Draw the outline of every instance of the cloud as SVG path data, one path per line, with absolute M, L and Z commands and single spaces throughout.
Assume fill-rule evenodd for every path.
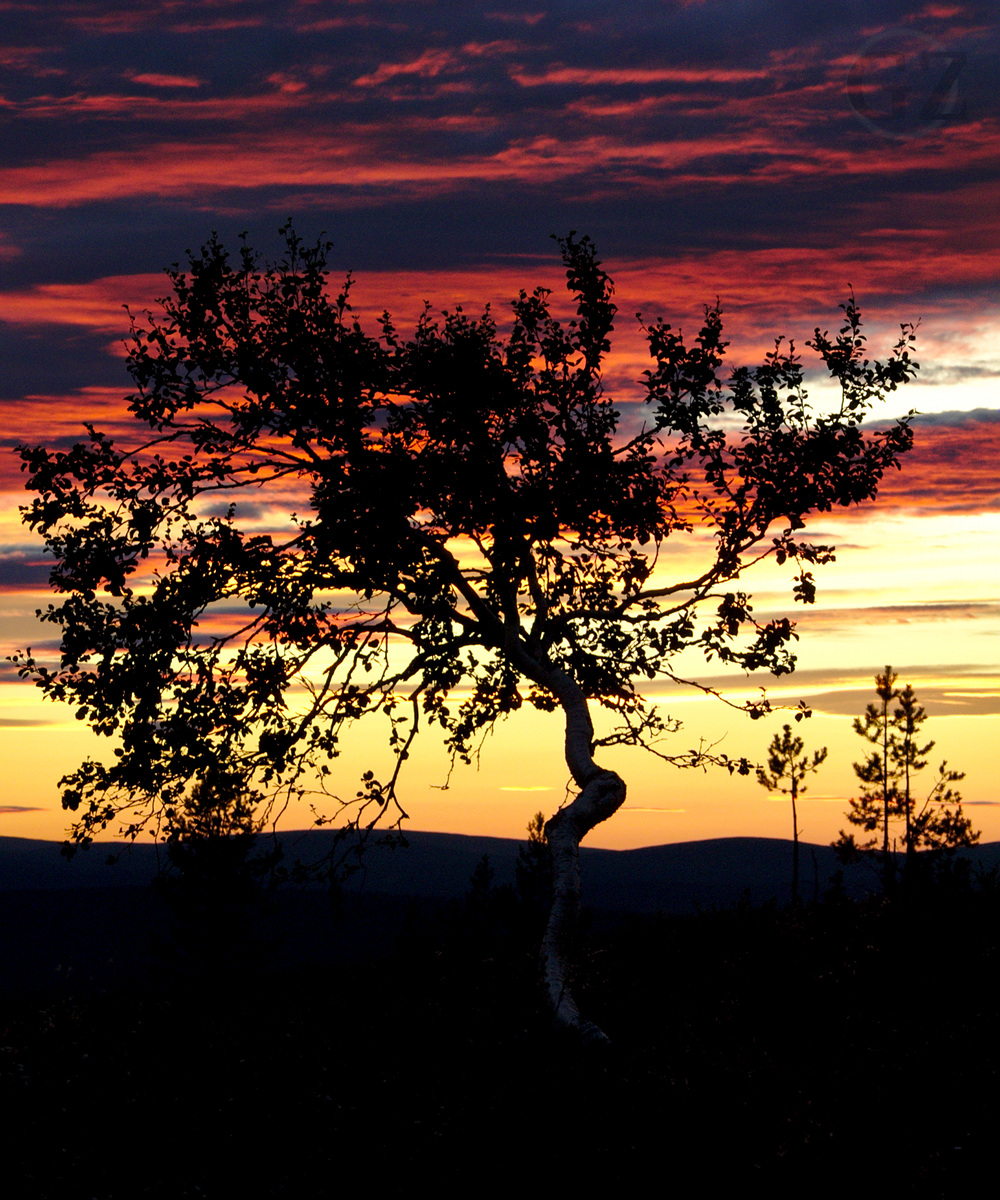
M 5 815 L 19 815 L 25 813 L 47 811 L 43 807 L 35 806 L 24 806 L 18 805 L 0 804 L 0 816 Z
M 118 442 L 133 442 L 140 427 L 128 413 L 123 399 L 124 387 L 87 387 L 54 394 L 29 395 L 5 400 L 3 407 L 5 424 L 10 434 L 0 439 L 0 491 L 22 494 L 28 480 L 13 449 L 20 444 L 45 446 L 51 450 L 66 450 L 88 439 L 84 423 L 89 422 Z M 26 370 L 25 386 L 32 381 L 35 371 Z M 53 344 L 58 348 L 61 344 L 57 339 Z M 10 381 L 2 380 L 0 386 Z
M 31 647 L 32 655 L 37 662 L 46 662 L 53 668 L 57 666 L 60 650 L 59 644 L 33 638 Z M 7 661 L 1 661 L 0 666 L 0 681 L 16 683 L 20 686 L 24 686 L 22 678 L 18 673 L 18 665 Z M 25 723 L 30 727 L 44 727 L 48 722 L 41 720 L 29 720 Z
M 46 283 L 0 293 L 0 320 L 12 325 L 36 325 L 55 324 L 80 326 L 94 332 L 122 337 L 129 332 L 129 322 L 125 306 L 140 314 L 145 309 L 158 309 L 156 301 L 170 290 L 165 274 L 151 274 L 110 276 L 84 283 Z
M 837 602 L 835 588 L 823 592 L 823 602 L 810 608 L 799 605 L 796 609 L 775 596 L 773 603 L 757 603 L 758 620 L 788 618 L 794 622 L 798 635 L 805 641 L 853 641 L 863 630 L 883 630 L 887 638 L 902 636 L 910 632 L 924 635 L 931 646 L 960 631 L 983 638 L 992 638 L 1000 625 L 1000 604 L 983 601 L 966 601 L 905 605 L 858 605 L 830 607 Z M 953 667 L 931 668 L 930 679 L 952 678 Z M 796 670 L 792 687 L 799 687 L 807 677 L 802 671 Z M 984 669 L 982 665 L 970 673 L 980 677 Z
M 240 499 L 234 500 L 227 500 L 208 505 L 204 510 L 204 515 L 213 518 L 222 518 L 226 516 L 231 505 L 235 505 L 237 519 L 242 522 L 251 521 L 262 521 L 274 516 L 274 510 L 272 505 L 262 502 L 249 501 Z
M 921 703 L 932 717 L 955 716 L 1000 716 L 1000 689 L 992 676 L 990 663 L 923 665 L 918 664 L 906 669 L 898 668 L 898 686 L 913 685 Z M 874 697 L 874 673 L 869 666 L 850 665 L 845 667 L 796 670 L 793 676 L 782 680 L 771 680 L 766 688 L 768 698 L 775 703 L 795 703 L 801 699 L 816 713 L 835 716 L 859 716 Z M 729 677 L 718 676 L 702 679 L 703 683 L 728 695 L 733 695 L 741 688 L 759 698 L 760 688 L 752 678 L 742 681 Z M 673 691 L 657 689 L 667 703 L 686 693 L 681 689 Z
M 376 87 L 388 81 L 397 79 L 401 76 L 417 76 L 421 78 L 436 78 L 446 71 L 454 71 L 461 66 L 461 58 L 451 51 L 445 50 L 428 49 L 416 57 L 405 62 L 381 64 L 373 73 L 360 76 L 354 80 L 354 87 Z
M 50 573 L 54 564 L 52 559 L 44 559 L 40 556 L 30 558 L 20 555 L 0 554 L 0 590 L 7 592 L 18 590 L 38 590 L 47 588 Z
M 631 805 L 626 803 L 619 811 L 623 812 L 642 813 L 673 814 L 682 814 L 688 811 L 686 808 L 673 808 L 650 806 Z
M 803 624 L 807 622 L 813 628 L 824 626 L 831 629 L 846 623 L 855 624 L 861 622 L 877 626 L 921 622 L 944 622 L 982 620 L 996 620 L 1000 615 L 1000 603 L 984 601 L 954 601 L 854 607 L 844 610 L 833 609 L 797 610 L 798 621 Z
M 165 129 L 190 124 L 192 138 L 196 138 L 198 127 L 209 122 L 219 125 L 275 120 L 293 110 L 317 104 L 317 96 L 307 93 L 307 85 L 293 86 L 287 77 L 272 73 L 267 80 L 268 86 L 255 95 L 177 96 L 107 92 L 76 92 L 63 95 L 40 95 L 13 105 L 22 121 L 35 123 L 88 116 L 95 120 L 126 119 Z M 186 85 L 176 84 L 172 88 L 181 88 Z M 141 82 L 137 76 L 132 82 Z
M 977 410 L 973 413 L 957 415 L 952 423 L 930 421 L 915 424 L 914 450 L 904 456 L 902 470 L 885 479 L 880 489 L 879 504 L 881 509 L 932 510 L 939 513 L 979 513 L 1000 511 L 1000 484 L 995 466 L 1000 459 L 1000 422 L 996 414 Z
M 969 411 L 945 411 L 934 413 L 919 413 L 912 420 L 913 427 L 918 430 L 928 427 L 943 427 L 948 428 L 974 426 L 979 427 L 1000 426 L 1000 410 L 979 408 Z
M 65 5 L 60 15 L 71 29 L 100 37 L 111 37 L 115 35 L 125 35 L 145 29 L 155 23 L 155 13 L 149 8 L 138 4 L 127 7 L 112 5 L 106 7 L 99 3 Z
M 140 73 L 126 72 L 124 77 L 138 83 L 157 88 L 198 88 L 202 86 L 202 81 L 196 77 L 161 73 Z
M 568 67 L 560 64 L 548 67 L 536 74 L 516 68 L 510 70 L 511 78 L 522 87 L 538 87 L 547 85 L 580 84 L 585 86 L 606 85 L 616 87 L 668 82 L 686 84 L 723 83 L 736 83 L 773 78 L 773 71 L 766 69 L 727 69 L 719 67 L 679 67 L 659 68 L 625 67 L 606 69 L 591 67 Z
M 970 689 L 959 694 L 947 687 L 924 683 L 919 686 L 914 683 L 920 702 L 932 717 L 955 716 L 991 716 L 1000 715 L 1000 695 L 995 688 Z M 815 694 L 805 693 L 805 698 L 814 712 L 841 716 L 859 716 L 872 701 L 874 687 L 870 684 L 867 688 Z
M 40 78 L 64 75 L 64 68 L 44 65 L 38 60 L 54 55 L 53 47 L 40 46 L 19 46 L 7 45 L 0 48 L 0 66 L 12 73 L 20 73 L 30 77 Z
M 766 353 L 778 331 L 803 338 L 838 321 L 837 305 L 852 284 L 870 321 L 873 348 L 889 344 L 897 321 L 921 318 L 919 403 L 937 406 L 995 377 L 1000 312 L 995 293 L 998 120 L 990 12 L 984 5 L 927 5 L 905 21 L 963 49 L 967 117 L 902 146 L 874 138 L 854 117 L 844 88 L 864 38 L 889 25 L 887 8 L 870 11 L 868 32 L 845 10 L 810 17 L 799 3 L 738 4 L 721 24 L 715 4 L 594 3 L 514 12 L 401 4 L 291 5 L 277 18 L 259 7 L 194 3 L 122 7 L 90 2 L 7 6 L 3 61 L 12 75 L 3 102 L 12 117 L 0 180 L 7 220 L 0 250 L 21 281 L 0 295 L 4 399 L 6 429 L 29 440 L 61 443 L 93 416 L 121 431 L 123 301 L 141 311 L 169 287 L 158 269 L 215 226 L 272 231 L 288 211 L 333 233 L 339 262 L 357 269 L 366 311 L 415 314 L 425 294 L 441 305 L 494 300 L 501 315 L 519 286 L 547 282 L 563 305 L 559 263 L 546 254 L 548 232 L 592 231 L 617 283 L 622 308 L 607 380 L 627 402 L 647 361 L 631 311 L 692 324 L 705 301 L 721 296 L 736 359 Z M 996 426 L 977 413 L 968 419 L 918 421 L 916 448 L 883 486 L 882 511 L 994 512 L 998 501 L 990 471 Z M 20 487 L 16 461 L 3 455 L 0 486 Z

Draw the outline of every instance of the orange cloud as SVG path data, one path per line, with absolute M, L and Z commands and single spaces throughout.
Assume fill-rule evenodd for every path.
M 169 291 L 169 283 L 163 273 L 109 276 L 83 284 L 39 284 L 20 290 L 0 292 L 0 320 L 14 325 L 26 325 L 50 323 L 84 327 L 94 332 L 124 336 L 130 328 L 125 306 L 138 313 L 159 308 L 157 301 Z
M 77 442 L 86 440 L 84 422 L 91 422 L 118 440 L 134 440 L 137 424 L 128 413 L 124 398 L 127 388 L 88 387 L 70 395 L 55 396 L 41 395 L 6 402 L 4 406 L 4 435 L 0 456 L 0 492 L 21 492 L 26 476 L 21 472 L 19 459 L 8 449 L 16 443 L 52 446 L 56 441 Z

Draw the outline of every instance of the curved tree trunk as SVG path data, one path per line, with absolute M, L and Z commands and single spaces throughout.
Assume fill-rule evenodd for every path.
M 581 887 L 578 849 L 582 838 L 597 824 L 613 815 L 625 800 L 627 786 L 618 775 L 599 766 L 592 757 L 593 728 L 585 695 L 573 679 L 560 670 L 552 670 L 545 682 L 559 699 L 566 717 L 565 755 L 571 774 L 580 791 L 571 803 L 557 812 L 544 826 L 552 862 L 552 898 L 550 914 L 542 944 L 542 954 L 545 985 L 557 1024 L 581 1037 L 586 1042 L 604 1042 L 607 1037 L 596 1025 L 582 1018 L 567 983 L 567 959 L 579 912 Z

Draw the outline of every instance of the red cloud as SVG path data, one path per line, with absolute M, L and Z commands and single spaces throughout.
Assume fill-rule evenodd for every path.
M 1000 458 L 1000 422 L 994 413 L 972 413 L 953 424 L 922 424 L 918 419 L 914 426 L 914 449 L 904 457 L 902 470 L 886 476 L 880 489 L 878 504 L 882 510 L 888 508 L 936 511 L 940 513 L 975 513 L 1000 511 L 1000 489 L 996 468 Z
M 0 293 L 0 319 L 10 324 L 25 325 L 53 323 L 85 327 L 95 332 L 122 336 L 128 333 L 129 321 L 124 309 L 126 304 L 135 312 L 158 309 L 157 300 L 169 291 L 169 284 L 163 273 L 110 276 L 82 284 L 39 284 L 25 289 Z
M 668 82 L 683 83 L 724 83 L 743 82 L 754 79 L 772 78 L 774 72 L 769 69 L 677 68 L 583 68 L 567 67 L 560 64 L 551 66 L 538 73 L 532 73 L 518 67 L 511 68 L 510 75 L 522 88 L 558 84 L 609 85 L 616 86 Z
M 154 73 L 126 73 L 125 77 L 135 82 L 158 88 L 199 88 L 203 82 L 196 77 Z

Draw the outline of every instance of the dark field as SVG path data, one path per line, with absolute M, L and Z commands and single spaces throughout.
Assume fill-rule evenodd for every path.
M 586 1196 L 600 1191 L 701 1194 L 966 1196 L 991 1193 L 997 1150 L 999 892 L 988 878 L 893 901 L 827 901 L 800 911 L 740 904 L 692 915 L 621 917 L 586 923 L 579 950 L 580 1000 L 613 1039 L 610 1048 L 585 1051 L 553 1035 L 539 1001 L 533 948 L 538 914 L 502 888 L 463 901 L 391 903 L 394 932 L 380 954 L 345 953 L 339 961 L 297 963 L 262 926 L 246 927 L 231 939 L 182 928 L 150 950 L 142 969 L 105 983 L 95 979 L 10 991 L 3 1003 L 4 1195 L 42 1200 L 49 1197 L 322 1196 L 344 1192 L 516 1195 L 556 1187 Z M 390 911 L 361 913 L 355 900 L 342 919 L 389 921 Z

